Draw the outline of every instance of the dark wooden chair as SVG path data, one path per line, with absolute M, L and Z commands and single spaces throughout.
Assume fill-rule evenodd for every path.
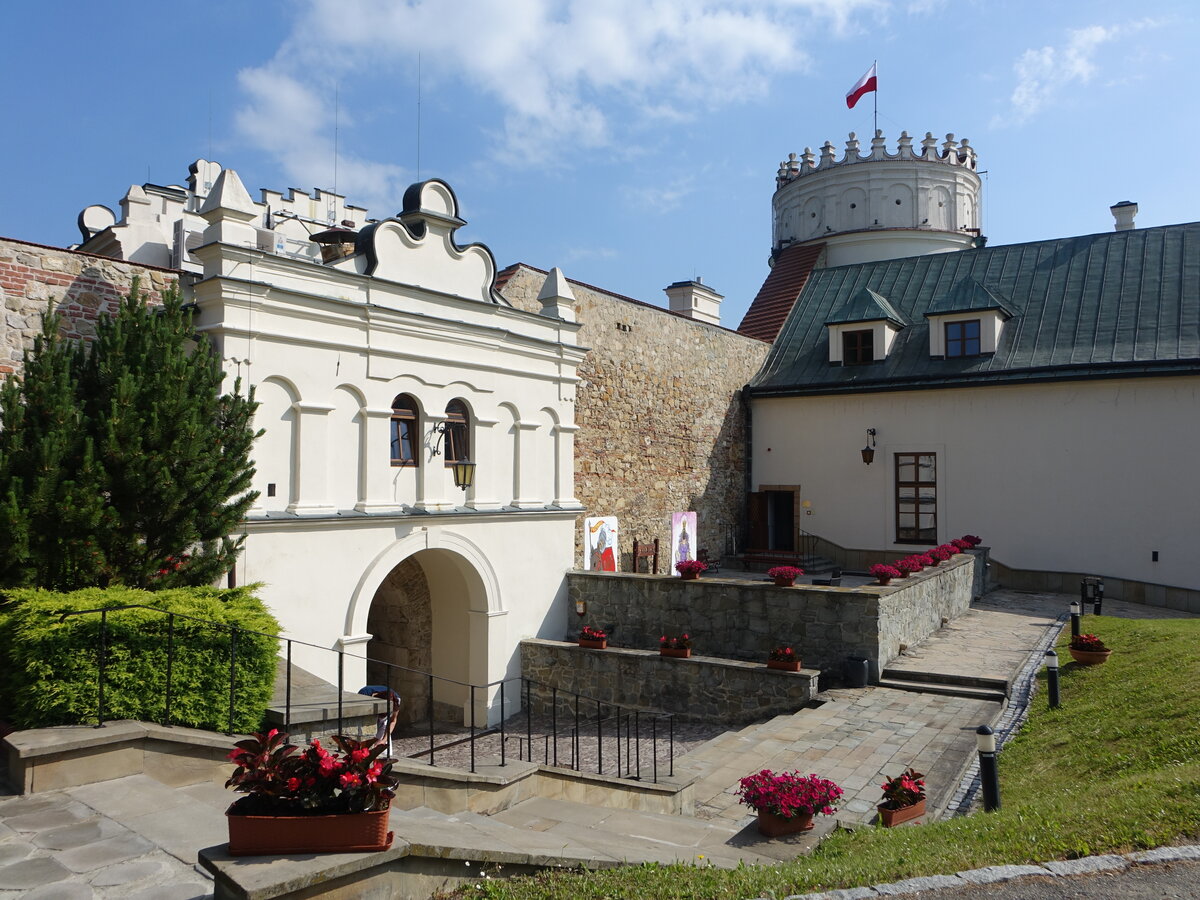
M 639 560 L 645 559 L 647 563 L 647 574 L 658 574 L 659 546 L 659 541 L 656 537 L 652 543 L 639 541 L 635 539 L 633 543 L 633 570 L 636 574 L 639 570 Z
M 697 552 L 697 560 L 706 564 L 708 567 L 707 571 L 713 573 L 718 573 L 722 562 L 721 558 L 712 558 L 707 548 L 700 548 Z

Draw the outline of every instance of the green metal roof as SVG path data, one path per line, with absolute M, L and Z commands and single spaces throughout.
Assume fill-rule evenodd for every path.
M 1050 380 L 1183 373 L 1200 374 L 1200 222 L 857 264 L 813 271 L 783 327 L 762 370 L 750 384 L 754 395 L 775 395 L 875 391 Z M 863 366 L 839 366 L 828 362 L 828 324 L 863 300 L 865 290 L 879 297 L 908 325 L 898 332 L 886 360 Z M 995 355 L 948 359 L 929 357 L 929 315 L 997 308 L 1006 318 Z
M 902 328 L 910 324 L 909 320 L 900 314 L 883 296 L 868 288 L 864 287 L 856 293 L 840 308 L 825 321 L 825 325 L 857 323 L 884 320 L 889 321 Z

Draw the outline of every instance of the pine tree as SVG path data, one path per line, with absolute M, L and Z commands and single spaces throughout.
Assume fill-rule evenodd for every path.
M 251 492 L 254 397 L 241 395 L 239 380 L 230 395 L 219 394 L 224 375 L 207 339 L 194 337 L 191 312 L 175 288 L 165 292 L 161 306 L 148 307 L 136 281 L 114 317 L 99 320 L 94 343 L 72 347 L 57 339 L 58 319 L 51 313 L 25 360 L 23 378 L 10 377 L 0 390 L 0 546 L 0 584 L 42 586 L 63 590 L 114 583 L 151 589 L 213 583 L 232 568 L 245 538 L 233 536 L 257 494 Z
M 254 395 L 242 396 L 238 380 L 231 395 L 219 394 L 224 372 L 206 337 L 194 337 L 191 309 L 184 306 L 176 287 L 165 292 L 160 306 L 148 307 L 136 281 L 116 316 L 99 322 L 96 336 L 78 377 L 88 430 L 92 436 L 112 523 L 98 538 L 115 579 L 130 586 L 151 588 L 210 584 L 232 569 L 245 537 L 233 537 L 257 494 L 248 491 L 254 471 L 250 454 L 255 435 L 252 426 Z
M 82 353 L 59 339 L 60 317 L 51 310 L 44 317 L 42 332 L 24 354 L 23 377 L 9 377 L 0 389 L 0 536 L 0 584 L 37 585 L 64 591 L 106 581 L 106 564 L 95 537 L 107 527 L 108 512 L 100 489 L 100 477 L 79 399 L 77 377 Z

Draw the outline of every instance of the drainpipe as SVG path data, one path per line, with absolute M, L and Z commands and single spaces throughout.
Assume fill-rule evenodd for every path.
M 752 410 L 749 393 L 749 383 L 741 389 L 740 398 L 743 409 L 745 439 L 744 492 L 741 504 L 741 520 L 743 543 L 747 538 L 749 532 L 748 509 L 748 495 L 753 492 L 752 465 L 753 432 L 752 417 Z

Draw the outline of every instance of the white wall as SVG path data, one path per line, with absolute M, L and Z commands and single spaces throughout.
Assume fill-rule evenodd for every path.
M 938 467 L 938 539 L 943 542 L 969 532 L 982 536 L 997 561 L 1019 569 L 1080 572 L 1187 588 L 1200 588 L 1195 562 L 1200 522 L 1200 477 L 1196 469 L 1195 424 L 1200 418 L 1200 377 L 1061 382 L 1052 384 L 757 400 L 753 401 L 753 485 L 797 483 L 815 513 L 801 527 L 851 549 L 904 549 L 894 542 L 894 452 L 936 452 Z M 860 455 L 869 427 L 878 429 L 875 463 L 865 467 Z

